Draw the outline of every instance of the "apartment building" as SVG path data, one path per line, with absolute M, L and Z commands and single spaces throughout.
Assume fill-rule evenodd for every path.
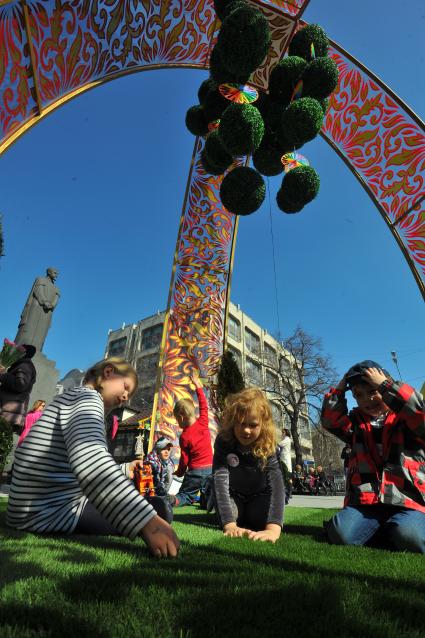
M 270 390 L 278 389 L 281 395 L 284 389 L 279 386 L 281 382 L 279 376 L 274 373 L 270 364 L 278 359 L 291 369 L 291 359 L 289 353 L 285 356 L 282 345 L 237 306 L 230 302 L 227 332 L 227 347 L 233 352 L 247 384 L 255 385 Z M 123 325 L 119 330 L 109 330 L 105 356 L 123 356 L 136 368 L 139 378 L 139 388 L 130 401 L 130 408 L 143 412 L 152 406 L 153 402 L 165 311 L 159 312 L 141 320 L 136 324 Z M 309 419 L 307 411 L 301 418 L 301 427 L 300 432 L 303 455 L 306 460 L 312 459 L 312 439 Z M 271 391 L 267 393 L 271 402 L 275 422 L 280 428 L 285 427 L 286 421 L 285 416 L 278 402 L 272 398 L 277 396 Z

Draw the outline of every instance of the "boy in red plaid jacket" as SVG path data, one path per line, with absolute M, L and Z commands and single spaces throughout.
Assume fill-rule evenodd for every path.
M 322 411 L 322 426 L 350 446 L 352 450 L 348 464 L 347 488 L 344 508 L 325 525 L 329 541 L 336 544 L 363 545 L 369 541 L 381 539 L 397 549 L 425 553 L 425 421 L 423 396 L 406 383 L 393 381 L 388 374 L 374 361 L 364 361 L 352 366 L 337 386 L 325 396 Z M 350 388 L 358 406 L 348 413 L 345 392 Z

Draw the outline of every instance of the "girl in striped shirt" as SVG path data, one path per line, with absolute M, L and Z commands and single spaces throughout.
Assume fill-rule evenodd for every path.
M 7 524 L 15 528 L 40 533 L 62 532 L 69 533 L 120 534 L 132 539 L 141 534 L 152 554 L 159 557 L 176 556 L 179 548 L 179 542 L 172 528 L 138 492 L 131 481 L 138 460 L 118 466 L 108 451 L 104 421 L 105 411 L 121 406 L 137 389 L 137 376 L 134 368 L 121 358 L 111 357 L 96 364 L 87 371 L 81 387 L 74 388 L 56 397 L 30 431 L 16 453 L 7 511 Z

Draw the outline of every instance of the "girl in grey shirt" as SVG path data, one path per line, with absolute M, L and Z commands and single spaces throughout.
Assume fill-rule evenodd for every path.
M 248 388 L 232 396 L 227 400 L 221 423 L 220 432 L 216 439 L 214 448 L 213 471 L 215 508 L 225 535 L 233 537 L 246 536 L 253 540 L 269 541 L 274 543 L 280 536 L 283 518 L 285 496 L 283 479 L 276 453 L 276 430 L 272 417 L 270 405 L 264 393 L 259 388 Z

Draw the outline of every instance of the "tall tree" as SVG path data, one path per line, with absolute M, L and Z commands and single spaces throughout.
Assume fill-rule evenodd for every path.
M 323 354 L 321 340 L 306 333 L 301 327 L 297 327 L 293 334 L 281 342 L 282 348 L 277 352 L 267 347 L 258 357 L 266 371 L 266 382 L 264 388 L 275 402 L 279 404 L 289 424 L 295 451 L 296 463 L 302 464 L 303 456 L 300 435 L 302 429 L 303 419 L 308 418 L 316 425 L 319 421 L 318 416 L 324 395 L 331 385 L 336 382 L 337 375 L 329 357 Z
M 222 356 L 221 362 L 217 378 L 217 384 L 212 390 L 213 400 L 214 406 L 218 414 L 220 415 L 224 407 L 226 397 L 230 394 L 233 394 L 242 390 L 245 386 L 244 380 L 236 360 L 233 354 L 230 350 L 226 350 Z

